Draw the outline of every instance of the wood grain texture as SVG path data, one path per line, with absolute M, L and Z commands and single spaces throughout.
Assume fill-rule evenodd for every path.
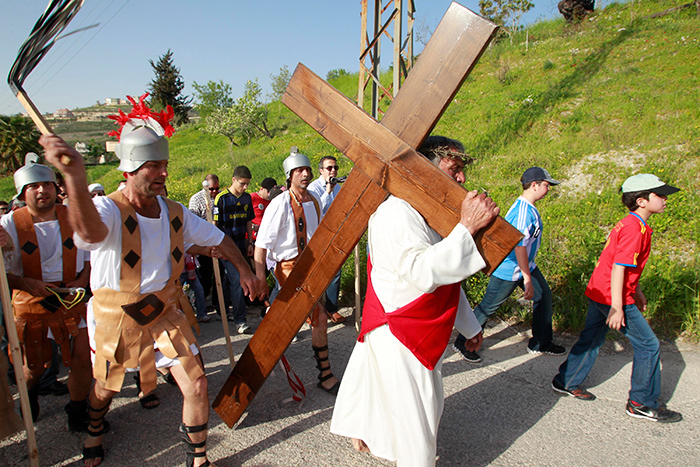
M 432 37 L 430 42 L 381 122 L 376 121 L 301 64 L 297 67 L 282 101 L 356 164 L 261 324 L 213 404 L 214 409 L 230 428 L 237 422 L 296 334 L 307 316 L 366 229 L 369 218 L 390 191 L 410 202 L 414 198 L 428 198 L 428 202 L 414 199 L 426 219 L 447 216 L 433 223 L 443 235 L 454 227 L 465 190 L 415 151 L 432 129 L 493 36 L 496 26 L 462 7 L 453 3 Z M 498 219 L 483 235 L 486 243 L 494 242 L 494 252 L 500 248 L 501 260 L 512 248 L 512 235 L 500 236 L 502 219 Z M 436 194 L 435 187 L 444 185 L 452 188 Z M 487 265 L 491 269 L 501 261 L 495 259 Z

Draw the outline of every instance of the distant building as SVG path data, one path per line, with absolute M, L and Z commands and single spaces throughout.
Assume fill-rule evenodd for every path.
M 128 99 L 114 98 L 106 98 L 105 101 L 105 105 L 127 105 L 130 103 L 126 100 Z
M 71 118 L 75 118 L 75 115 L 68 109 L 59 109 L 53 114 L 53 118 L 60 118 L 64 119 Z

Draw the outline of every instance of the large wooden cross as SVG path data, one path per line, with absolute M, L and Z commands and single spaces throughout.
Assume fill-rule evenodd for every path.
M 494 35 L 497 26 L 453 2 L 382 120 L 378 122 L 301 64 L 297 67 L 282 99 L 287 106 L 354 162 L 355 166 L 308 244 L 279 294 L 212 405 L 224 422 L 231 427 L 237 422 L 300 328 L 307 316 L 366 229 L 369 218 L 390 193 L 409 202 L 441 236 L 447 236 L 459 220 L 461 203 L 467 191 L 415 150 L 429 134 Z M 498 216 L 495 221 L 474 239 L 487 264 L 485 272 L 491 272 L 520 240 L 521 234 Z

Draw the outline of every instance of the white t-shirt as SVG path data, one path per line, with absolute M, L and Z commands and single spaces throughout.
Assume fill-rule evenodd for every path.
M 116 204 L 108 197 L 95 197 L 93 201 L 103 223 L 107 226 L 108 234 L 101 243 L 87 243 L 74 233 L 74 241 L 78 247 L 91 251 L 92 274 L 90 283 L 93 291 L 103 287 L 119 290 L 120 280 L 122 229 L 120 212 Z M 162 198 L 157 197 L 161 211 L 159 218 L 148 218 L 137 214 L 141 239 L 142 254 L 141 279 L 141 293 L 149 293 L 162 290 L 167 284 L 171 274 L 171 255 L 169 234 L 170 230 L 167 205 Z M 223 241 L 224 233 L 214 226 L 193 214 L 183 206 L 183 231 L 185 251 L 194 244 L 202 246 L 217 246 Z

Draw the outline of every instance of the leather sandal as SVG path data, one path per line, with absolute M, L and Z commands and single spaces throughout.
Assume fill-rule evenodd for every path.
M 312 345 L 312 346 L 317 364 L 317 368 L 320 372 L 318 376 L 319 382 L 317 383 L 317 387 L 332 395 L 337 395 L 340 385 L 340 381 L 336 382 L 332 387 L 328 388 L 324 387 L 322 383 L 334 377 L 333 373 L 330 370 L 330 366 L 327 352 L 325 358 L 320 356 L 320 352 L 328 351 L 328 346 L 318 347 Z M 323 374 L 326 370 L 329 373 L 324 376 Z
M 160 398 L 153 392 L 149 394 L 139 398 L 139 402 L 144 409 L 148 410 L 156 408 L 160 405 Z M 140 371 L 135 373 L 134 378 L 136 383 L 137 391 L 141 394 L 140 375 Z
M 206 457 L 206 446 L 207 440 L 196 443 L 192 441 L 189 435 L 191 433 L 198 433 L 206 430 L 208 426 L 208 423 L 196 426 L 188 426 L 183 423 L 179 426 L 179 431 L 183 434 L 182 441 L 185 443 L 186 461 L 185 467 L 193 467 L 195 458 L 199 458 Z M 207 467 L 211 465 L 210 461 L 208 459 L 203 463 L 198 467 Z M 196 449 L 200 449 L 205 448 L 203 451 L 196 451 Z
M 338 324 L 342 323 L 346 321 L 346 317 L 337 312 L 332 313 L 327 310 L 326 311 L 324 307 L 325 312 L 328 317 L 333 323 Z
M 109 408 L 110 403 L 99 409 L 95 409 L 90 403 L 88 398 L 87 402 L 89 418 L 90 422 L 87 428 L 87 436 L 95 438 L 101 436 L 109 431 L 109 426 L 104 418 Z M 104 446 L 101 444 L 96 446 L 86 447 L 84 446 L 82 451 L 83 457 L 83 461 L 90 459 L 100 458 L 104 462 L 105 455 Z M 93 413 L 100 413 L 103 412 L 101 416 L 93 417 Z

